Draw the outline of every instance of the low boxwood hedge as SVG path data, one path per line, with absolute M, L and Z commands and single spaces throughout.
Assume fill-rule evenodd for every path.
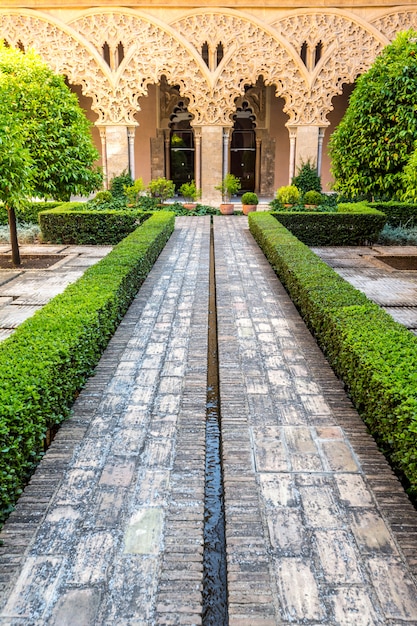
M 380 446 L 390 459 L 394 467 L 402 473 L 410 487 L 409 492 L 417 497 L 417 338 L 382 309 L 344 280 L 269 214 L 254 213 L 249 216 L 250 230 L 292 298 L 337 375 L 343 380 L 356 407 Z
M 109 255 L 87 270 L 82 277 L 21 325 L 12 336 L 0 343 L 0 521 L 10 512 L 25 483 L 41 456 L 46 430 L 65 419 L 78 392 L 93 369 L 136 293 L 174 229 L 174 214 L 167 212 L 158 212 L 116 246 Z
M 369 203 L 369 206 L 386 214 L 388 224 L 393 227 L 401 226 L 404 227 L 412 227 L 417 225 L 417 204 L 391 201 L 389 202 L 375 202 Z
M 38 214 L 43 211 L 55 208 L 61 204 L 60 202 L 54 202 L 50 201 L 48 202 L 32 202 L 28 203 L 23 207 L 15 209 L 16 218 L 18 223 L 25 223 L 38 224 Z M 8 218 L 7 211 L 4 205 L 0 203 L 0 225 L 8 225 Z
M 299 239 L 307 245 L 313 246 L 342 245 L 346 246 L 370 244 L 375 243 L 378 239 L 379 235 L 385 224 L 386 220 L 385 214 L 370 207 L 365 202 L 361 203 L 353 203 L 339 204 L 336 212 L 285 212 L 273 213 L 274 217 Z
M 148 218 L 150 214 L 137 209 L 115 210 L 95 210 L 87 209 L 85 203 L 71 202 L 61 204 L 56 208 L 38 213 L 43 240 L 54 243 L 82 245 L 115 245 L 135 229 L 143 221 Z

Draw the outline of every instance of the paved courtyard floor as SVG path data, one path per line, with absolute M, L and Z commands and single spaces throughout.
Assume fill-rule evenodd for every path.
M 64 423 L 3 530 L 0 551 L 0 626 L 139 626 L 202 623 L 205 432 L 207 393 L 207 339 L 210 239 L 210 217 L 177 218 L 176 229 L 75 404 L 72 418 Z M 417 625 L 417 514 L 366 429 L 248 230 L 245 217 L 215 217 L 214 230 L 223 469 L 226 529 L 228 622 L 232 626 L 312 625 L 321 626 Z

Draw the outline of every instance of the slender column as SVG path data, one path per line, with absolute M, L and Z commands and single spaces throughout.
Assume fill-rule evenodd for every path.
M 324 127 L 320 128 L 319 127 L 318 136 L 318 144 L 317 165 L 317 172 L 318 176 L 321 176 L 322 158 L 323 148 L 323 144 L 325 133 L 325 128 Z
M 169 131 L 165 131 L 165 178 L 170 179 L 171 172 L 170 171 L 170 131 L 168 130 Z
M 132 179 L 135 180 L 135 158 L 134 149 L 135 127 L 127 127 L 128 143 L 129 166 L 130 175 Z
M 297 129 L 293 127 L 289 127 L 290 148 L 289 161 L 289 184 L 291 184 L 293 178 L 295 173 L 295 161 L 296 147 Z
M 99 127 L 100 138 L 101 142 L 101 154 L 102 158 L 103 178 L 103 184 L 105 189 L 108 189 L 108 184 L 107 159 L 107 155 L 106 132 L 106 127 Z
M 223 128 L 223 174 L 222 178 L 224 178 L 229 171 L 229 151 L 230 133 L 230 129 L 228 128 Z
M 259 194 L 260 190 L 261 178 L 261 145 L 262 141 L 261 138 L 256 137 L 256 145 L 255 168 L 255 193 Z
M 195 128 L 194 131 L 195 150 L 194 159 L 194 176 L 197 190 L 201 188 L 201 142 L 202 134 L 200 128 Z

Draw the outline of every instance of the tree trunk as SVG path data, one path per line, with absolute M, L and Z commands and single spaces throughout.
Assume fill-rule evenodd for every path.
M 7 204 L 8 220 L 9 224 L 10 236 L 12 251 L 12 262 L 14 266 L 20 266 L 21 262 L 18 241 L 17 235 L 16 218 L 14 208 L 8 205 Z

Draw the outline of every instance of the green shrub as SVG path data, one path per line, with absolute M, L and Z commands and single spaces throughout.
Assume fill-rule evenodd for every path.
M 127 197 L 125 189 L 131 186 L 134 182 L 129 172 L 126 170 L 119 175 L 113 177 L 110 181 L 109 186 L 109 190 L 114 198 L 117 198 L 125 202 L 127 201 Z
M 163 177 L 158 178 L 150 181 L 147 188 L 149 193 L 152 198 L 156 198 L 162 203 L 175 195 L 175 186 L 174 182 Z
M 297 204 L 300 200 L 301 194 L 298 188 L 294 185 L 286 185 L 288 186 L 283 186 L 279 188 L 276 192 L 276 198 L 280 203 L 285 204 Z
M 34 224 L 38 225 L 38 214 L 43 211 L 51 209 L 60 206 L 61 202 L 40 202 L 29 202 L 24 206 L 15 209 L 17 223 Z M 0 204 L 0 225 L 8 225 L 8 218 L 7 211 L 3 204 Z
M 302 163 L 298 171 L 298 173 L 292 180 L 292 185 L 295 185 L 300 191 L 303 194 L 309 191 L 313 190 L 318 192 L 322 192 L 322 187 L 320 178 L 317 172 L 317 169 L 311 161 L 312 160 L 308 160 L 304 163 Z
M 369 206 L 385 213 L 387 220 L 387 224 L 393 227 L 401 226 L 406 227 L 410 227 L 417 226 L 417 204 L 411 203 L 405 203 L 392 201 L 390 202 L 375 202 L 369 203 Z
M 43 240 L 55 243 L 59 243 L 83 245 L 114 245 L 120 241 L 137 227 L 140 223 L 146 219 L 149 215 L 137 209 L 113 210 L 87 210 L 86 203 L 63 203 L 58 208 L 39 213 L 39 221 L 41 228 Z
M 257 194 L 253 192 L 247 192 L 242 195 L 241 200 L 242 205 L 256 205 L 260 202 L 259 201 Z
M 417 408 L 416 385 L 417 357 L 417 338 L 359 291 L 345 281 L 268 213 L 254 213 L 249 216 L 250 230 L 288 291 L 308 326 L 315 335 L 318 342 L 336 373 L 344 382 L 355 405 L 372 433 L 397 470 L 401 472 L 410 486 L 409 493 L 417 496 Z
M 371 208 L 365 203 L 338 204 L 337 212 L 307 212 L 303 211 L 281 212 L 274 214 L 277 220 L 287 228 L 294 235 L 304 243 L 310 246 L 345 245 L 362 245 L 375 243 L 385 223 L 386 219 L 384 214 Z
M 322 195 L 320 192 L 313 190 L 309 190 L 311 191 L 308 191 L 304 194 L 303 199 L 304 204 L 315 205 L 320 205 L 320 204 L 322 200 Z
M 25 483 L 42 455 L 43 443 L 47 429 L 65 419 L 76 396 L 95 366 L 109 340 L 174 228 L 174 215 L 167 212 L 158 212 L 116 246 L 108 256 L 86 271 L 82 277 L 17 328 L 12 336 L 0 343 L 0 483 L 0 520 L 10 512 Z

